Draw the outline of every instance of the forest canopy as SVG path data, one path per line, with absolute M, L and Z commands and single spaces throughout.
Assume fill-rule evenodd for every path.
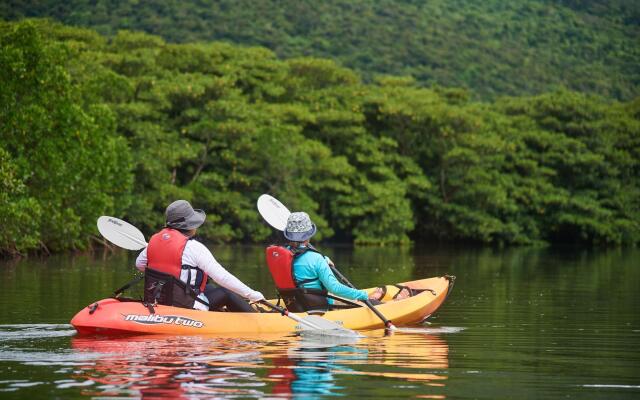
M 411 78 L 386 76 L 367 83 L 359 73 L 327 59 L 305 57 L 282 59 L 266 48 L 237 46 L 219 42 L 175 44 L 142 32 L 120 31 L 110 38 L 93 31 L 41 20 L 0 23 L 0 250 L 4 253 L 21 253 L 36 249 L 62 250 L 89 246 L 98 215 L 110 214 L 125 218 L 148 234 L 162 227 L 164 208 L 172 201 L 181 197 L 206 210 L 209 217 L 200 234 L 213 241 L 262 241 L 271 233 L 256 211 L 255 202 L 260 193 L 271 193 L 294 210 L 306 210 L 319 227 L 319 239 L 381 244 L 436 239 L 505 244 L 527 244 L 558 241 L 603 244 L 639 243 L 640 239 L 640 98 L 624 102 L 563 89 L 534 96 L 502 97 L 491 102 L 479 102 L 465 89 L 422 86 Z
M 449 88 L 467 88 L 474 98 L 491 100 L 503 95 L 535 95 L 564 88 L 626 101 L 640 95 L 640 4 L 637 0 L 419 0 L 263 0 L 180 0 L 153 1 L 143 0 L 5 0 L 0 5 L 0 18 L 15 20 L 27 17 L 49 17 L 70 25 L 89 27 L 111 38 L 121 29 L 140 31 L 160 36 L 171 43 L 225 41 L 236 44 L 267 47 L 283 58 L 307 56 L 332 59 L 356 71 L 369 83 L 379 75 L 410 76 L 423 86 L 437 85 Z

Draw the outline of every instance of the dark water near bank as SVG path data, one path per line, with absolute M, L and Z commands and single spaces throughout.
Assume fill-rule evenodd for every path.
M 123 253 L 87 256 L 62 256 L 0 263 L 0 398 L 139 398 L 143 397 L 194 398 L 231 397 L 256 398 L 345 396 L 351 398 L 570 398 L 589 399 L 640 398 L 640 250 L 589 250 L 428 248 L 417 246 L 413 249 L 371 248 L 338 248 L 326 249 L 346 276 L 361 287 L 453 273 L 458 278 L 452 295 L 421 333 L 385 335 L 383 331 L 366 332 L 363 340 L 340 342 L 292 336 L 214 337 L 163 337 L 151 336 L 120 339 L 89 339 L 76 336 L 68 321 L 80 308 L 109 294 L 133 276 L 133 254 Z M 212 248 L 219 261 L 249 284 L 267 295 L 275 294 L 262 261 L 262 248 L 225 246 Z

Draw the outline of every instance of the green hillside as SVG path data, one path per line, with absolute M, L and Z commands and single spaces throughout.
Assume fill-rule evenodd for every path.
M 140 30 L 161 36 L 170 42 L 185 42 L 222 40 L 240 44 L 265 46 L 281 57 L 311 56 L 334 59 L 345 66 L 359 71 L 365 80 L 371 81 L 377 74 L 411 75 L 421 84 L 469 88 L 475 98 L 492 99 L 499 95 L 539 94 L 562 87 L 624 100 L 640 95 L 640 2 L 633 0 L 566 0 L 562 1 L 528 0 L 505 1 L 435 0 L 424 1 L 400 0 L 332 0 L 326 1 L 276 0 L 264 1 L 232 0 L 211 1 L 85 0 L 9 0 L 0 4 L 0 18 L 14 20 L 26 17 L 50 17 L 73 25 L 90 27 L 103 34 L 113 35 L 120 29 Z
M 0 24 L 0 228 L 0 253 L 18 254 L 33 250 L 56 251 L 86 247 L 97 235 L 95 221 L 98 215 L 120 215 L 149 234 L 162 225 L 165 205 L 180 197 L 207 211 L 208 221 L 199 232 L 210 241 L 263 241 L 271 233 L 256 212 L 255 202 L 260 193 L 271 193 L 295 210 L 307 210 L 320 229 L 317 238 L 380 244 L 439 239 L 499 244 L 578 242 L 596 244 L 640 243 L 640 97 L 627 103 L 567 90 L 481 102 L 472 100 L 464 90 L 420 87 L 407 78 L 389 77 L 365 84 L 357 73 L 326 59 L 304 58 L 282 60 L 265 48 L 248 48 L 221 43 L 173 44 L 144 33 L 123 31 L 109 39 L 92 31 L 39 20 Z

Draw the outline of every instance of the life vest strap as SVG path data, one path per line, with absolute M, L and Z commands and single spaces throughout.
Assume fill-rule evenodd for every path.
M 145 281 L 144 302 L 152 304 L 158 304 L 188 308 L 192 308 L 196 301 L 209 307 L 209 303 L 198 297 L 199 294 L 189 285 L 172 275 L 147 267 L 145 270 Z
M 204 271 L 198 267 L 191 266 L 191 265 L 184 264 L 180 266 L 182 270 L 187 270 L 187 281 L 188 285 L 192 287 L 197 293 L 201 293 L 204 286 L 205 285 L 201 285 L 205 275 Z M 192 273 L 195 269 L 195 281 L 191 285 Z

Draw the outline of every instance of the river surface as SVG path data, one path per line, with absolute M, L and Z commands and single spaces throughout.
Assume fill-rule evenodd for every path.
M 381 330 L 364 332 L 364 339 L 335 339 L 290 335 L 229 337 L 139 336 L 113 339 L 79 337 L 68 323 L 75 313 L 95 300 L 107 297 L 134 276 L 134 254 L 123 252 L 27 259 L 0 263 L 0 398 L 278 398 L 285 397 L 318 398 L 340 396 L 349 398 L 512 399 L 563 398 L 592 399 L 640 398 L 640 249 L 504 249 L 436 248 L 417 245 L 411 249 L 323 247 L 353 284 L 363 287 L 447 274 L 457 275 L 456 285 L 443 307 L 415 332 L 387 335 Z M 260 247 L 211 246 L 217 259 L 245 282 L 269 296 L 275 295 Z

